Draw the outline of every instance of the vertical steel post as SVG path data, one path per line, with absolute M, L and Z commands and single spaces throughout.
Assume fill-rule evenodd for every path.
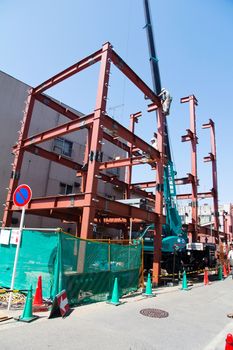
M 211 161 L 212 163 L 212 179 L 213 185 L 212 192 L 213 198 L 214 214 L 213 212 L 214 218 L 214 228 L 217 232 L 217 239 L 219 242 L 219 219 L 218 198 L 218 190 L 217 169 L 217 161 L 216 146 L 215 125 L 215 124 L 212 119 L 209 119 L 209 121 L 207 124 L 203 124 L 201 128 L 210 128 L 211 151 L 207 157 L 204 157 L 204 161 L 207 162 Z
M 198 105 L 198 102 L 194 95 L 189 96 L 181 99 L 181 103 L 189 102 L 190 118 L 190 129 L 187 130 L 188 134 L 182 137 L 182 141 L 191 141 L 191 168 L 192 182 L 191 181 L 192 190 L 192 241 L 196 243 L 198 235 L 197 229 L 198 223 L 198 192 L 197 188 L 198 184 L 197 169 L 197 148 L 198 140 L 196 132 L 196 121 L 195 106 Z
M 82 223 L 81 230 L 81 238 L 92 238 L 93 234 L 93 227 L 95 215 L 95 207 L 94 202 L 97 192 L 98 178 L 94 175 L 98 175 L 99 171 L 99 164 L 101 156 L 103 133 L 103 129 L 101 126 L 101 121 L 104 116 L 106 112 L 106 105 L 107 99 L 109 78 L 111 62 L 111 47 L 110 43 L 105 43 L 102 48 L 102 53 L 100 71 L 99 76 L 98 89 L 96 101 L 96 105 L 94 114 L 92 136 L 91 140 L 88 167 L 86 183 L 85 196 L 85 206 L 83 209 Z
M 126 170 L 125 181 L 128 186 L 126 188 L 125 193 L 125 197 L 126 199 L 130 199 L 130 187 L 132 179 L 132 166 L 127 166 Z M 130 126 L 129 130 L 134 134 L 135 130 L 135 123 L 138 123 L 138 118 L 143 114 L 140 112 L 133 114 L 130 115 Z M 134 145 L 131 142 L 129 146 L 130 148 L 129 157 L 131 158 Z
M 160 267 L 161 256 L 162 240 L 162 236 L 163 214 L 163 187 L 164 165 L 164 128 L 165 130 L 164 123 L 164 117 L 161 106 L 157 111 L 157 125 L 158 129 L 157 131 L 158 149 L 160 153 L 161 158 L 157 164 L 156 179 L 156 194 L 155 207 L 155 211 L 159 216 L 159 223 L 155 225 L 156 229 L 154 239 L 154 245 L 153 266 L 152 282 L 156 287 L 159 283 Z
M 88 164 L 88 160 L 90 152 L 90 145 L 91 141 L 92 129 L 88 128 L 87 130 L 86 141 L 84 157 L 83 163 L 84 171 L 82 175 L 81 186 L 81 192 L 85 192 L 86 184 L 87 172 Z
M 214 212 L 214 227 L 217 232 L 219 232 L 219 222 L 218 203 L 218 191 L 217 172 L 217 167 L 216 150 L 216 146 L 215 129 L 215 125 L 213 121 L 212 120 L 211 127 L 211 153 L 213 154 L 212 167 L 213 191 L 214 190 L 213 196 Z
M 35 99 L 33 95 L 33 89 L 30 89 L 26 103 L 21 127 L 17 144 L 17 147 L 14 152 L 15 155 L 13 164 L 12 169 L 10 181 L 8 186 L 8 190 L 4 212 L 2 225 L 3 227 L 7 226 L 11 226 L 12 212 L 9 211 L 9 205 L 12 198 L 14 192 L 18 185 L 19 181 L 24 152 L 21 148 L 22 142 L 28 135 L 34 105 Z

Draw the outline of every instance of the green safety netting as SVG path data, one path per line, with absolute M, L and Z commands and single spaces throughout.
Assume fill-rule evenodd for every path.
M 65 288 L 70 303 L 73 304 L 106 300 L 111 298 L 112 289 L 115 277 L 118 277 L 119 294 L 122 295 L 138 289 L 141 264 L 141 252 L 142 248 L 140 244 L 124 245 L 103 243 L 87 240 L 83 240 L 57 230 L 43 232 L 43 231 L 23 229 L 20 249 L 14 289 L 28 289 L 31 284 L 34 292 L 37 284 L 38 276 L 42 275 L 43 297 L 52 299 L 61 291 Z M 16 244 L 0 244 L 0 286 L 5 287 L 10 287 L 15 253 L 16 249 Z

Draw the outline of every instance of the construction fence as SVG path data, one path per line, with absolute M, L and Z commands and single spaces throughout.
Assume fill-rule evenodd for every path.
M 76 304 L 110 300 L 115 277 L 118 277 L 119 292 L 120 296 L 127 294 L 138 289 L 141 269 L 142 245 L 138 242 L 128 245 L 111 244 L 111 242 L 104 243 L 81 239 L 57 230 L 51 231 L 24 229 L 22 233 L 22 238 L 20 247 L 18 263 L 14 288 L 20 290 L 28 289 L 32 285 L 34 292 L 36 287 L 38 276 L 42 276 L 43 297 L 52 299 L 65 288 L 70 304 Z M 9 239 L 0 244 L 0 286 L 6 288 L 10 287 L 16 248 L 16 243 L 12 238 L 16 229 L 8 229 L 8 233 Z M 5 235 L 7 230 L 3 230 Z

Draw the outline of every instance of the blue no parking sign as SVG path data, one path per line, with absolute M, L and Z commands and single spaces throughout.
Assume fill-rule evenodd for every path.
M 13 290 L 14 288 L 14 284 L 16 273 L 16 269 L 18 260 L 20 244 L 21 244 L 21 239 L 24 221 L 25 213 L 25 207 L 31 199 L 32 195 L 32 191 L 30 187 L 26 184 L 22 184 L 17 187 L 13 194 L 13 202 L 15 206 L 22 207 L 22 213 L 20 221 L 20 225 L 19 229 L 18 240 L 15 255 L 14 263 L 11 282 L 11 288 L 9 289 Z M 10 294 L 8 302 L 8 310 L 10 309 L 12 297 L 12 292 L 10 292 Z
M 13 197 L 13 201 L 16 206 L 21 207 L 25 206 L 31 199 L 32 195 L 32 191 L 30 187 L 27 185 L 25 184 L 21 184 L 23 185 L 19 185 L 14 192 Z

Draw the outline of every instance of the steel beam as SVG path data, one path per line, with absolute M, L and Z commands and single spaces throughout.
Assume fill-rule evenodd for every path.
M 52 77 L 47 80 L 35 88 L 33 90 L 33 94 L 37 94 L 49 89 L 59 83 L 77 73 L 81 71 L 95 63 L 101 60 L 102 54 L 102 50 L 99 50 L 94 53 L 90 55 L 78 62 L 59 73 Z
M 56 111 L 57 112 L 62 115 L 65 116 L 71 120 L 76 120 L 84 116 L 84 114 L 79 112 L 76 113 L 72 111 L 67 107 L 56 101 L 50 97 L 44 94 L 37 94 L 35 95 L 36 101 L 37 101 Z
M 128 145 L 125 143 L 119 140 L 114 138 L 114 137 L 110 135 L 106 132 L 103 132 L 103 139 L 104 139 L 115 145 L 120 148 L 126 151 L 127 152 L 129 152 L 130 149 Z
M 71 169 L 82 171 L 83 165 L 82 165 L 71 160 L 61 155 L 44 149 L 40 147 L 33 145 L 31 145 L 27 147 L 26 151 L 38 156 L 42 157 L 48 160 L 50 160 L 59 164 L 63 166 L 67 167 Z
M 139 208 L 125 204 L 120 202 L 114 201 L 109 200 L 99 196 L 97 196 L 96 208 L 110 214 L 111 215 L 116 217 L 135 218 L 148 222 L 154 222 L 158 223 L 159 219 L 159 218 L 158 214 Z
M 110 130 L 114 131 L 116 133 L 122 138 L 131 144 L 136 145 L 137 145 L 137 148 L 141 150 L 147 154 L 149 154 L 152 159 L 157 161 L 160 159 L 160 155 L 159 151 L 152 147 L 152 146 L 142 139 L 134 134 L 129 130 L 116 121 L 108 116 L 106 114 L 103 120 L 102 128 L 105 127 Z
M 91 125 L 93 122 L 93 118 L 94 114 L 90 114 L 77 120 L 74 120 L 70 122 L 60 125 L 54 128 L 50 129 L 38 134 L 31 136 L 28 138 L 23 140 L 21 144 L 21 148 L 26 148 L 29 146 L 38 144 L 44 142 L 48 141 L 57 137 L 59 137 L 69 133 L 77 131 Z M 15 145 L 14 149 L 17 147 Z
M 157 105 L 159 107 L 161 106 L 161 102 L 159 97 L 150 89 L 134 71 L 130 68 L 116 52 L 112 51 L 111 57 L 112 61 L 119 70 L 123 72 L 125 76 L 127 76 L 129 80 L 131 80 L 134 85 L 138 87 L 138 89 L 142 91 L 144 95 Z
M 198 193 L 198 199 L 211 198 L 213 197 L 213 193 L 212 191 L 210 192 L 206 192 Z M 181 200 L 192 199 L 192 193 L 188 193 L 190 194 L 177 194 L 177 199 Z
M 141 189 L 146 188 L 152 188 L 156 187 L 156 181 L 152 181 L 148 182 L 145 182 L 133 183 L 132 186 L 137 187 L 137 186 L 141 188 Z
M 106 162 L 100 163 L 99 168 L 99 170 L 103 170 L 115 168 L 131 166 L 143 164 L 147 164 L 155 161 L 151 159 L 146 159 L 145 156 L 136 156 L 138 157 L 134 157 L 119 159 Z
M 26 213 L 31 214 L 42 215 L 50 213 L 49 217 L 50 216 L 54 217 L 58 217 L 62 219 L 73 219 L 76 215 L 72 212 L 75 210 L 88 208 L 89 204 L 85 198 L 85 194 L 71 194 L 69 195 L 53 196 L 38 198 L 33 198 L 30 202 L 26 207 Z M 104 198 L 100 196 L 97 196 L 94 201 L 96 210 L 99 210 L 103 213 L 107 214 L 112 217 L 119 218 L 133 218 L 138 219 L 135 221 L 154 222 L 159 222 L 159 217 L 156 213 L 152 212 L 139 208 L 128 205 L 120 202 L 114 201 Z M 11 201 L 9 210 L 14 211 L 20 211 L 21 209 L 13 204 L 13 202 Z
M 88 204 L 85 200 L 85 195 L 83 194 L 72 194 L 68 195 L 61 195 L 45 197 L 32 198 L 30 202 L 27 204 L 26 209 L 29 213 L 29 211 L 38 210 L 36 211 L 42 210 L 46 210 L 61 209 L 65 209 L 82 208 Z M 11 200 L 10 206 L 10 210 L 16 211 L 21 209 L 20 208 L 14 205 L 12 201 Z

